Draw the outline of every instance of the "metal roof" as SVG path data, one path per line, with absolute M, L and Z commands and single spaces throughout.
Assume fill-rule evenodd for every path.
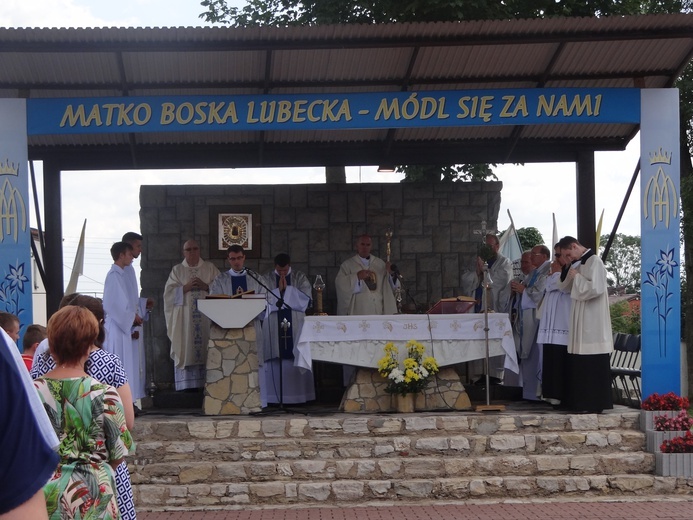
M 567 87 L 670 88 L 693 55 L 693 15 L 677 14 L 598 18 L 579 18 L 270 28 L 90 28 L 84 29 L 0 28 L 0 97 L 88 97 L 156 95 L 222 95 L 477 89 Z M 574 161 L 582 150 L 622 150 L 638 130 L 637 125 L 606 125 L 586 124 L 509 127 L 304 131 L 227 132 L 36 136 L 29 139 L 30 159 L 59 159 L 63 169 L 105 167 L 114 168 L 218 166 L 228 167 L 495 162 Z

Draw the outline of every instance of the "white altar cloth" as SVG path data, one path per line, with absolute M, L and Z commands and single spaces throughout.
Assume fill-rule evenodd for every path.
M 384 355 L 383 346 L 392 340 L 398 348 L 401 358 L 405 357 L 407 340 L 417 340 L 426 346 L 426 355 L 434 355 L 440 367 L 485 358 L 484 314 L 453 314 L 449 315 L 415 314 L 380 316 L 307 316 L 295 350 L 295 365 L 310 370 L 313 360 L 326 361 L 362 367 L 377 368 L 377 363 Z M 489 356 L 505 355 L 504 367 L 513 372 L 518 373 L 516 350 L 508 315 L 500 313 L 490 313 L 488 317 L 489 331 Z

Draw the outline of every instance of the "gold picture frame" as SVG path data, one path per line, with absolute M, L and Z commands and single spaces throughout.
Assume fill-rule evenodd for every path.
M 210 246 L 211 258 L 227 258 L 227 248 L 235 243 L 243 247 L 247 258 L 261 258 L 261 206 L 213 206 L 209 208 L 210 226 Z

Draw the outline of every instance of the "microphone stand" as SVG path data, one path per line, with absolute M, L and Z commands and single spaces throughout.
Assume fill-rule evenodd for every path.
M 279 360 L 279 390 L 278 394 L 279 399 L 278 408 L 270 410 L 269 409 L 254 413 L 251 415 L 272 415 L 278 413 L 290 413 L 308 415 L 303 411 L 293 410 L 285 407 L 283 400 L 283 359 L 280 351 Z M 278 310 L 285 308 L 293 312 L 293 308 L 284 301 L 280 292 L 279 296 L 273 292 L 274 290 L 267 286 L 256 273 L 244 267 L 244 272 L 254 280 L 262 287 L 277 300 L 275 303 Z M 287 332 L 292 324 L 285 318 L 279 325 L 283 332 L 282 337 L 284 341 L 284 350 L 287 351 L 287 344 L 288 336 Z M 268 323 L 268 329 L 271 333 L 271 327 Z M 274 387 L 274 377 L 272 377 L 272 382 Z M 268 318 L 271 319 L 271 312 Z

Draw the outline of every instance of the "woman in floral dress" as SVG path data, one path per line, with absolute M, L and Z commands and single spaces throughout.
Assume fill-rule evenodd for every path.
M 98 322 L 90 311 L 81 307 L 67 306 L 55 313 L 48 322 L 48 336 L 51 353 L 56 362 L 56 368 L 34 382 L 52 424 L 61 442 L 59 449 L 60 465 L 44 489 L 49 519 L 95 519 L 114 520 L 120 518 L 115 492 L 114 470 L 124 457 L 134 450 L 134 444 L 127 428 L 121 400 L 115 388 L 92 379 L 83 369 L 99 330 Z
M 105 331 L 103 325 L 105 316 L 102 300 L 86 295 L 72 293 L 64 297 L 60 304 L 60 308 L 70 305 L 84 307 L 93 313 L 99 323 L 99 333 L 91 349 L 85 368 L 87 374 L 98 381 L 115 387 L 120 397 L 125 411 L 126 425 L 130 431 L 134 424 L 134 411 L 132 403 L 132 396 L 126 373 L 120 359 L 115 355 L 105 351 L 101 348 L 105 337 Z M 131 482 L 127 464 L 124 460 L 116 469 L 116 490 L 118 506 L 122 520 L 136 520 L 137 517 L 134 502 Z M 36 379 L 56 368 L 55 362 L 47 349 L 42 352 L 37 352 L 30 373 L 32 378 Z

